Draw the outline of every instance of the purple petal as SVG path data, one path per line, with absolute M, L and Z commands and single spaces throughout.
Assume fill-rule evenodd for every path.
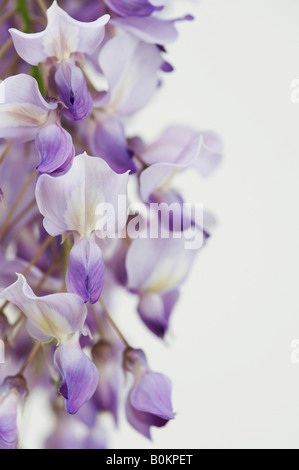
M 156 7 L 151 4 L 148 0 L 105 0 L 106 5 L 117 14 L 125 17 L 129 16 L 133 16 L 140 17 L 149 16 L 156 10 L 162 10 L 163 6 Z
M 68 63 L 63 63 L 58 69 L 55 75 L 55 81 L 57 86 L 60 99 L 63 101 L 67 108 L 63 110 L 64 115 L 69 119 L 75 121 L 85 119 L 90 116 L 93 109 L 93 102 L 87 86 L 85 78 L 80 68 L 75 65 Z
M 60 393 L 64 396 L 66 411 L 71 414 L 76 414 L 83 405 L 93 396 L 98 384 L 98 374 L 96 366 L 94 365 L 81 349 L 77 340 L 72 339 L 72 340 L 58 347 L 54 355 L 54 362 L 63 379 L 60 389 Z
M 130 399 L 132 406 L 136 409 L 156 416 L 166 420 L 174 419 L 174 417 L 171 400 L 171 382 L 167 377 L 159 373 L 148 371 L 143 376 L 137 383 L 131 392 Z
M 58 124 L 54 123 L 46 126 L 41 129 L 38 134 L 35 143 L 40 156 L 41 162 L 37 169 L 39 173 L 56 174 L 61 173 L 68 168 L 74 156 L 75 152 L 71 135 Z
M 164 61 L 161 67 L 161 70 L 166 73 L 170 73 L 174 71 L 174 67 L 169 63 L 170 62 Z
M 149 293 L 141 295 L 140 300 L 138 306 L 138 312 L 141 318 L 147 327 L 157 336 L 163 338 L 169 326 L 169 319 L 171 314 L 179 295 L 177 290 L 168 293 L 163 296 L 156 294 Z
M 129 394 L 126 404 L 126 413 L 129 423 L 138 431 L 142 433 L 145 437 L 150 438 L 150 426 L 162 427 L 170 420 L 175 418 L 172 410 L 171 397 L 171 384 L 168 378 L 161 374 L 148 371 L 138 381 Z
M 98 301 L 102 291 L 104 283 L 105 265 L 101 250 L 96 243 L 92 240 L 85 238 L 75 242 L 75 244 L 71 250 L 69 260 L 69 265 L 66 277 L 67 291 L 79 295 L 84 302 L 90 301 L 93 304 Z
M 149 421 L 148 418 L 151 417 L 144 413 L 137 410 L 131 405 L 130 398 L 130 393 L 126 402 L 126 416 L 129 423 L 135 429 L 149 439 L 151 439 L 150 429 L 151 423 L 147 422 Z
M 132 158 L 132 154 L 128 148 L 123 125 L 122 125 L 120 121 L 114 117 L 110 117 L 102 122 L 98 123 L 93 140 L 93 148 L 95 155 L 103 158 L 116 173 L 123 173 L 129 170 L 132 174 L 136 172 L 136 167 Z
M 151 438 L 150 430 L 151 426 L 159 427 L 163 427 L 167 424 L 168 420 L 158 417 L 149 413 L 143 412 L 138 410 L 131 405 L 130 398 L 130 394 L 126 403 L 126 416 L 129 423 L 139 432 L 149 439 Z

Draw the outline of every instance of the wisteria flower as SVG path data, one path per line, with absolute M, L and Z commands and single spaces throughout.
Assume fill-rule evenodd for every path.
M 82 70 L 76 64 L 76 60 L 80 54 L 92 54 L 102 42 L 105 32 L 105 26 L 109 20 L 109 15 L 105 15 L 93 22 L 89 23 L 81 22 L 70 17 L 64 10 L 60 8 L 55 0 L 47 12 L 48 25 L 45 30 L 39 33 L 35 33 L 27 34 L 15 29 L 10 29 L 10 33 L 12 37 L 16 50 L 20 57 L 31 65 L 37 65 L 40 63 L 47 63 L 48 66 L 54 65 L 56 69 L 55 80 L 57 86 L 60 99 L 65 103 L 66 109 L 65 113 L 70 120 L 79 120 L 87 118 L 92 113 L 93 102 L 88 90 Z
M 57 110 L 57 102 L 47 101 L 43 98 L 38 87 L 37 81 L 32 77 L 24 74 L 20 74 L 13 77 L 9 77 L 0 84 L 0 137 L 12 142 L 21 143 L 29 142 L 35 140 L 36 146 L 39 153 L 41 162 L 37 169 L 40 173 L 48 173 L 63 172 L 71 161 L 74 155 L 74 149 L 72 139 L 69 133 L 60 126 Z
M 30 335 L 39 341 L 46 342 L 53 338 L 59 343 L 54 355 L 54 362 L 63 379 L 60 389 L 61 393 L 65 399 L 66 410 L 71 414 L 75 414 L 85 402 L 89 400 L 95 391 L 98 381 L 98 375 L 96 367 L 82 351 L 79 344 L 79 334 L 86 331 L 84 327 L 87 314 L 86 306 L 80 298 L 74 294 L 59 293 L 37 298 L 22 275 L 18 275 L 17 281 L 13 284 L 0 292 L 0 297 L 16 305 L 27 317 L 27 330 Z
M 124 362 L 124 369 L 134 374 L 134 384 L 128 395 L 126 406 L 126 412 L 129 423 L 138 431 L 150 439 L 151 437 L 150 430 L 152 426 L 158 427 L 162 427 L 166 425 L 168 421 L 175 418 L 172 407 L 171 400 L 171 383 L 169 379 L 162 374 L 151 371 L 148 366 L 146 358 L 142 350 L 129 350 L 125 351 Z
M 0 4 L 0 73 L 0 180 L 0 353 L 5 352 L 0 358 L 0 449 L 15 449 L 24 442 L 18 429 L 19 413 L 26 396 L 36 389 L 45 397 L 54 425 L 43 443 L 46 449 L 101 449 L 109 446 L 105 424 L 108 415 L 112 425 L 119 426 L 123 406 L 128 423 L 144 437 L 151 438 L 152 427 L 160 428 L 175 418 L 172 403 L 172 384 L 166 375 L 151 370 L 143 350 L 132 347 L 136 342 L 134 318 L 127 316 L 129 305 L 122 297 L 135 299 L 138 315 L 157 341 L 163 339 L 169 330 L 172 312 L 179 301 L 181 287 L 189 275 L 197 253 L 209 237 L 206 213 L 196 201 L 186 203 L 180 188 L 173 185 L 176 175 L 186 171 L 197 171 L 202 179 L 212 175 L 222 159 L 223 147 L 221 139 L 216 133 L 172 125 L 153 143 L 146 143 L 142 132 L 133 132 L 135 124 L 143 131 L 138 114 L 157 98 L 164 85 L 165 72 L 175 71 L 167 56 L 167 46 L 178 38 L 177 23 L 194 19 L 189 13 L 177 18 L 171 13 L 172 0 L 63 0 L 21 1 L 8 0 Z M 118 324 L 121 318 L 126 331 Z
M 106 218 L 102 219 L 102 227 L 111 227 L 110 234 L 120 232 L 125 226 L 127 217 L 126 206 L 123 211 L 119 213 L 118 202 L 118 196 L 126 196 L 128 177 L 128 173 L 117 174 L 111 170 L 105 161 L 99 158 L 91 157 L 85 153 L 76 157 L 71 168 L 67 174 L 54 178 L 48 175 L 42 175 L 39 179 L 36 189 L 36 196 L 39 209 L 44 217 L 44 226 L 48 233 L 53 236 L 61 235 L 65 237 L 72 233 L 74 237 L 74 245 L 71 251 L 67 276 L 67 285 L 69 292 L 76 293 L 86 302 L 95 303 L 99 298 L 103 289 L 105 265 L 101 249 L 97 242 L 103 235 L 99 225 L 98 207 L 108 203 L 113 210 L 108 212 Z M 119 218 L 111 225 L 108 220 L 112 211 L 112 216 L 117 214 Z
M 138 312 L 141 318 L 149 329 L 158 336 L 163 338 L 168 329 L 170 316 L 179 296 L 178 289 L 189 273 L 194 259 L 194 251 L 185 249 L 185 240 L 182 235 L 180 238 L 172 238 L 166 239 L 158 238 L 154 239 L 148 238 L 139 238 L 133 241 L 127 252 L 126 261 L 127 278 L 128 276 L 127 286 L 131 291 L 139 295 Z

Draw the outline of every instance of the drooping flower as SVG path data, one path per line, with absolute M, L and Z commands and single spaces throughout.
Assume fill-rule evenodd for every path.
M 129 393 L 126 404 L 126 413 L 128 421 L 134 428 L 148 438 L 151 439 L 150 431 L 152 426 L 159 427 L 165 426 L 169 420 L 173 420 L 175 418 L 172 407 L 171 398 L 171 382 L 166 376 L 160 373 L 152 372 L 148 366 L 146 358 L 142 350 L 138 350 L 128 349 L 124 355 L 124 369 L 133 374 L 134 380 L 134 384 Z
M 19 274 L 16 282 L 0 292 L 0 297 L 16 305 L 27 317 L 27 330 L 32 337 L 42 342 L 46 342 L 53 338 L 57 340 L 58 346 L 54 355 L 54 362 L 63 379 L 60 388 L 60 393 L 64 397 L 66 410 L 71 414 L 75 414 L 93 395 L 98 383 L 98 373 L 95 366 L 81 349 L 79 342 L 79 336 L 82 332 L 86 333 L 84 326 L 87 314 L 86 306 L 78 295 L 65 293 L 52 294 L 38 298 L 33 292 L 23 276 Z
M 57 348 L 54 355 L 54 362 L 63 379 L 59 391 L 64 398 L 66 411 L 71 414 L 76 414 L 79 410 L 93 395 L 97 387 L 99 378 L 97 368 L 83 352 L 79 344 L 79 334 L 72 336 Z
M 36 146 L 40 156 L 41 162 L 37 169 L 41 173 L 59 173 L 64 172 L 74 156 L 74 150 L 71 136 L 67 131 L 60 126 L 57 109 L 58 105 L 55 100 L 47 102 L 42 96 L 38 87 L 37 81 L 33 77 L 24 74 L 20 74 L 6 79 L 0 85 L 0 137 L 15 143 L 23 143 L 35 140 Z
M 36 189 L 36 198 L 39 209 L 44 218 L 44 226 L 47 232 L 53 236 L 73 234 L 75 243 L 70 253 L 70 262 L 67 275 L 67 287 L 70 292 L 77 293 L 85 302 L 89 300 L 94 304 L 99 298 L 103 289 L 105 265 L 101 250 L 97 243 L 101 238 L 118 233 L 125 227 L 127 217 L 126 206 L 120 209 L 118 198 L 126 196 L 128 173 L 117 174 L 101 159 L 82 154 L 75 158 L 71 168 L 67 174 L 54 178 L 48 175 L 42 175 L 39 179 Z M 98 207 L 110 207 L 105 214 L 97 215 Z
M 194 250 L 186 250 L 185 243 L 184 233 L 178 238 L 137 238 L 131 244 L 128 250 L 126 260 L 126 267 L 128 279 L 127 286 L 131 291 L 139 295 L 138 313 L 143 321 L 150 330 L 159 337 L 163 338 L 168 329 L 170 316 L 179 296 L 178 289 L 190 272 L 192 264 L 194 260 Z

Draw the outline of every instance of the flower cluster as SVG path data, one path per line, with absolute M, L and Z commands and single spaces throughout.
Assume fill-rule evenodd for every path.
M 102 413 L 110 413 L 117 425 L 122 397 L 126 394 L 125 408 L 128 421 L 137 431 L 150 439 L 152 426 L 160 427 L 175 418 L 171 401 L 171 381 L 164 375 L 151 370 L 144 352 L 131 346 L 120 330 L 111 311 L 120 308 L 117 301 L 120 289 L 136 299 L 136 313 L 152 334 L 163 340 L 169 328 L 171 315 L 179 297 L 179 290 L 189 273 L 197 251 L 204 245 L 210 235 L 202 216 L 194 207 L 186 211 L 187 204 L 172 183 L 176 174 L 192 168 L 203 178 L 208 177 L 217 167 L 222 155 L 222 141 L 216 133 L 176 126 L 170 127 L 153 143 L 147 143 L 139 136 L 128 135 L 128 124 L 133 116 L 147 105 L 163 82 L 163 74 L 174 71 L 167 59 L 167 45 L 178 38 L 176 22 L 193 20 L 189 14 L 173 20 L 168 0 L 112 0 L 92 1 L 62 0 L 48 4 L 46 0 L 7 0 L 0 5 L 0 199 L 0 338 L 5 343 L 6 361 L 0 368 L 0 449 L 10 449 L 18 447 L 18 413 L 35 386 L 45 391 L 58 425 L 45 444 L 46 448 L 106 448 L 107 438 L 102 423 Z

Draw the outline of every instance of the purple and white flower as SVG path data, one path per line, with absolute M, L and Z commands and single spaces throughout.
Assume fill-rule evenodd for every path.
M 113 215 L 118 214 L 118 218 L 112 225 L 112 232 L 117 233 L 124 228 L 127 219 L 126 206 L 124 211 L 119 214 L 118 203 L 118 196 L 126 196 L 128 177 L 128 173 L 117 174 L 101 159 L 82 154 L 76 157 L 71 168 L 67 174 L 54 178 L 48 175 L 42 175 L 39 179 L 36 189 L 36 198 L 39 209 L 44 218 L 44 226 L 47 232 L 54 237 L 60 235 L 64 238 L 73 233 L 74 238 L 74 245 L 70 253 L 70 261 L 66 278 L 68 291 L 79 295 L 86 302 L 95 303 L 99 298 L 103 289 L 105 265 L 101 249 L 98 244 L 103 235 L 102 231 L 99 226 L 99 219 L 97 212 L 99 206 L 107 204 L 115 208 Z M 107 218 L 102 219 L 102 226 L 111 226 L 108 213 Z

